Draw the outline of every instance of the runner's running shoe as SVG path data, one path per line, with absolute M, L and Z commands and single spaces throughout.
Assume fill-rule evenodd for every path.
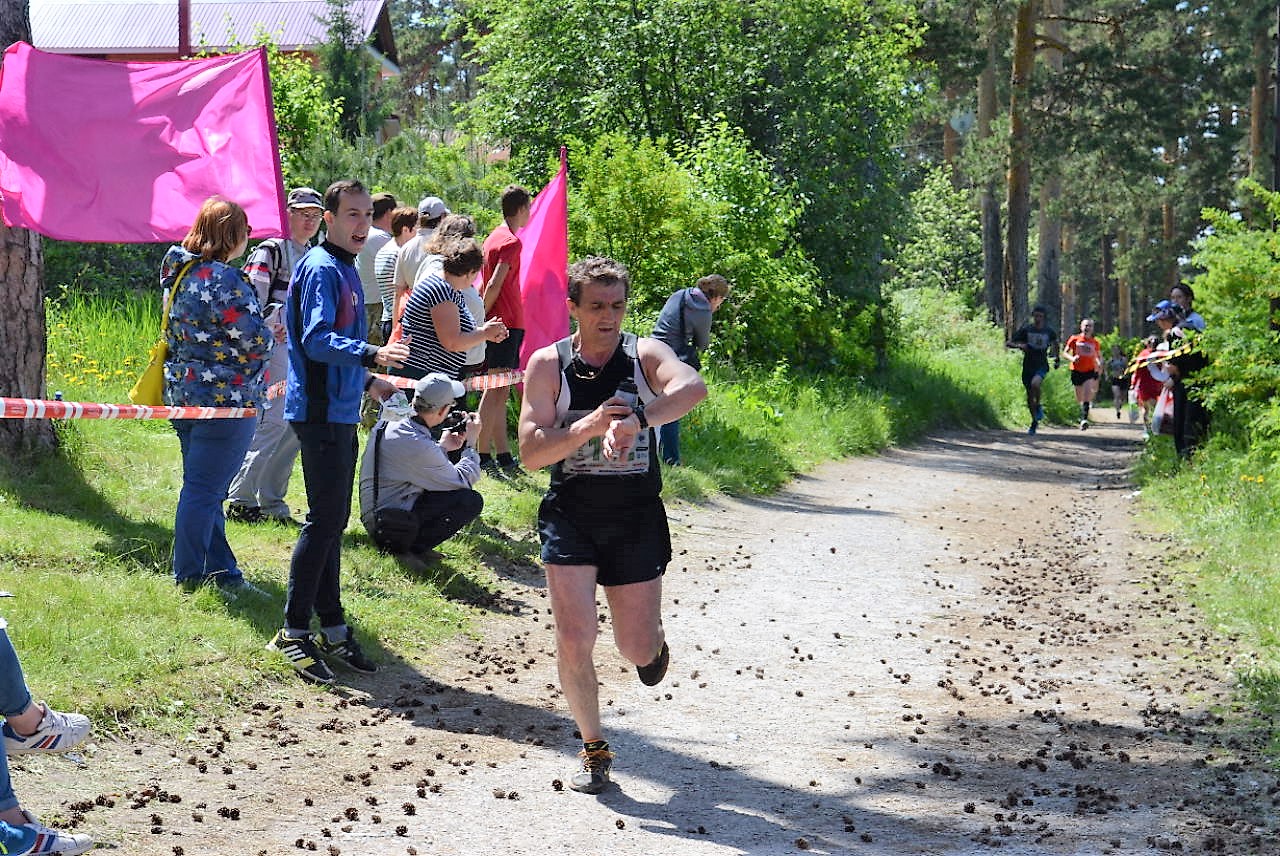
M 267 649 L 277 651 L 285 655 L 291 666 L 305 678 L 317 683 L 332 684 L 335 679 L 334 673 L 321 658 L 312 634 L 297 638 L 285 636 L 283 629 L 266 645 Z
M 39 705 L 45 712 L 34 734 L 27 736 L 19 736 L 6 720 L 0 729 L 3 736 L 6 754 L 10 756 L 29 753 L 63 753 L 77 746 L 85 740 L 90 730 L 90 720 L 80 713 L 63 713 L 51 709 L 41 701 Z
M 610 782 L 611 765 L 614 755 L 608 748 L 608 744 L 604 743 L 602 748 L 583 749 L 579 756 L 582 760 L 582 767 L 571 777 L 570 786 L 573 790 L 589 794 L 600 794 Z
M 655 659 L 650 664 L 635 667 L 641 682 L 648 686 L 654 686 L 660 683 L 668 670 L 670 656 L 668 644 L 664 641 Z

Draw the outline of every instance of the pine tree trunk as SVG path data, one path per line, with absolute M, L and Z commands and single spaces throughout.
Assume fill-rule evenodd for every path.
M 990 320 L 996 325 L 1003 325 L 1004 317 L 1002 295 L 1003 251 L 1000 204 L 994 178 L 983 182 L 980 195 L 984 285 L 984 299 Z M 995 80 L 996 50 L 996 29 L 993 25 L 988 41 L 987 61 L 979 78 L 977 131 L 979 139 L 987 139 L 992 133 L 991 126 L 996 114 L 996 89 Z
M 1075 279 L 1069 276 L 1061 278 L 1060 291 L 1061 298 L 1060 302 L 1062 314 L 1059 323 L 1058 331 L 1061 341 L 1065 341 L 1071 331 L 1076 330 L 1076 300 L 1077 292 Z M 1063 229 L 1062 244 L 1064 255 L 1069 255 L 1074 247 L 1074 233 L 1068 225 Z
M 1267 181 L 1267 163 L 1269 159 L 1265 149 L 1266 132 L 1269 116 L 1267 107 L 1271 76 L 1271 41 L 1266 24 L 1262 25 L 1260 31 L 1255 34 L 1253 44 L 1254 82 L 1251 93 L 1249 146 L 1250 158 L 1250 176 L 1265 186 L 1271 186 Z
M 45 384 L 46 340 L 42 269 L 42 249 L 39 235 L 24 229 L 11 229 L 0 223 L 0 282 L 4 283 L 0 297 L 0 355 L 0 392 L 9 397 L 44 398 Z M 55 444 L 55 435 L 50 421 L 0 419 L 0 455 L 10 457 L 19 452 L 52 448 Z M 18 41 L 30 41 L 29 7 L 25 0 L 0 0 L 0 44 L 8 45 Z
M 1019 6 L 1015 21 L 1010 103 L 1010 158 L 1007 182 L 1007 207 L 1008 215 L 1003 284 L 1004 326 L 1009 337 L 1027 315 L 1028 279 L 1028 236 L 1030 225 L 1030 160 L 1028 130 L 1025 116 L 1034 56 L 1034 33 L 1035 11 L 1033 3 L 1028 0 Z
M 1045 306 L 1049 319 L 1057 319 L 1060 315 L 1061 240 L 1062 222 L 1057 208 L 1061 192 L 1061 179 L 1055 171 L 1046 175 L 1041 185 L 1038 213 L 1037 303 Z M 1062 51 L 1056 47 L 1062 40 L 1062 23 L 1052 17 L 1062 13 L 1062 0 L 1044 0 L 1044 10 L 1049 19 L 1045 23 L 1045 31 L 1050 40 L 1044 52 L 1045 61 L 1055 75 L 1063 71 Z M 1048 169 L 1057 170 L 1054 166 L 1048 164 Z
M 1095 324 L 1096 329 L 1100 332 L 1111 331 L 1114 327 L 1114 316 L 1112 307 L 1114 302 L 1114 289 L 1113 236 L 1109 234 L 1104 234 L 1101 239 L 1101 259 L 1102 263 L 1099 302 L 1098 318 Z

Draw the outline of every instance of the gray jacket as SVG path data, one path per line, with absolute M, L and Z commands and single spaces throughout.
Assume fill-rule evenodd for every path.
M 477 453 L 471 449 L 464 450 L 458 464 L 452 463 L 426 427 L 410 418 L 388 422 L 381 446 L 379 493 L 377 509 L 388 508 L 410 509 L 423 491 L 450 491 L 471 488 L 479 479 L 482 473 Z M 377 425 L 371 434 L 360 467 L 360 505 L 362 521 L 369 523 L 375 509 L 373 501 L 374 444 L 378 429 Z
M 697 369 L 701 369 L 699 353 L 708 346 L 712 317 L 711 305 L 701 290 L 696 287 L 690 287 L 676 292 L 668 298 L 656 322 L 651 336 L 669 345 L 681 360 Z

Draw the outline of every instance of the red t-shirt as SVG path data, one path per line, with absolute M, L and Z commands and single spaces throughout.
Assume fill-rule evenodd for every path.
M 1089 372 L 1094 371 L 1099 367 L 1100 347 L 1098 340 L 1093 337 L 1086 337 L 1080 333 L 1068 338 L 1065 348 L 1068 352 L 1076 355 L 1076 359 L 1072 366 L 1072 370 L 1080 372 Z
M 504 263 L 509 267 L 497 300 L 487 312 L 486 320 L 500 317 L 506 326 L 513 329 L 524 329 L 523 316 L 523 302 L 520 287 L 520 264 L 521 242 L 505 223 L 495 229 L 483 242 L 483 252 L 482 283 L 487 286 L 497 265 Z

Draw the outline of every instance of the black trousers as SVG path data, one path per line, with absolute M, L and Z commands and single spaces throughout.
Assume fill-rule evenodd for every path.
M 442 543 L 479 516 L 483 507 L 483 496 L 473 489 L 460 489 L 451 491 L 422 491 L 411 510 L 419 518 L 420 528 L 411 548 L 412 552 L 422 553 Z
M 333 627 L 345 623 L 340 594 L 339 576 L 342 538 L 350 515 L 358 446 L 355 424 L 294 422 L 290 424 L 300 441 L 302 462 L 309 512 L 292 554 L 285 610 L 285 627 L 295 630 L 309 630 L 313 613 L 318 616 L 321 627 Z

